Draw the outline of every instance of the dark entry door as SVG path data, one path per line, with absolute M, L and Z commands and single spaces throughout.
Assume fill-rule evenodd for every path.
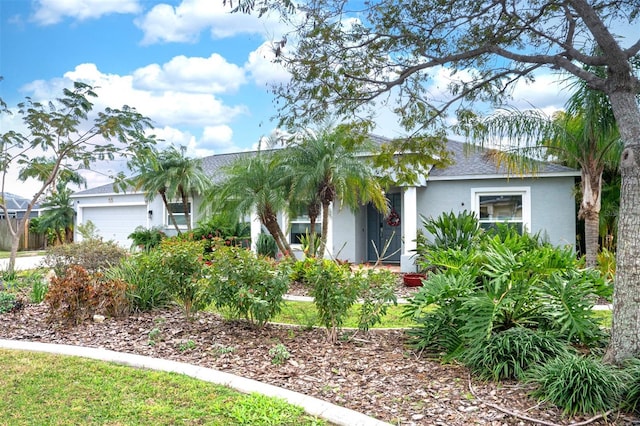
M 390 241 L 389 245 L 384 256 L 385 262 L 392 263 L 399 263 L 401 255 L 401 223 L 397 220 L 397 226 L 391 226 L 388 222 L 395 223 L 391 220 L 386 220 L 390 217 L 379 213 L 370 203 L 367 208 L 367 254 L 369 262 L 377 262 L 376 248 L 380 254 L 388 242 Z M 402 217 L 401 206 L 401 193 L 387 194 L 391 209 L 398 217 Z

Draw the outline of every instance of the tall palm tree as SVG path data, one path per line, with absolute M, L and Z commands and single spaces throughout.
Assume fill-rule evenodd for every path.
M 338 200 L 344 205 L 354 210 L 362 204 L 370 202 L 379 210 L 385 212 L 388 208 L 387 201 L 382 188 L 373 174 L 372 169 L 365 164 L 363 159 L 358 156 L 347 126 L 321 129 L 317 134 L 309 132 L 308 136 L 293 140 L 285 150 L 287 159 L 287 170 L 292 176 L 291 196 L 303 200 L 306 204 L 313 232 L 318 211 L 317 206 L 321 205 L 322 219 L 320 246 L 317 251 L 322 257 L 325 252 L 328 234 L 328 223 L 330 206 Z
M 578 217 L 585 220 L 585 249 L 587 266 L 594 267 L 597 262 L 599 230 L 599 216 L 601 207 L 602 180 L 605 169 L 616 170 L 623 147 L 609 102 L 606 96 L 588 88 L 584 82 L 580 81 L 574 85 L 575 91 L 565 106 L 567 110 L 555 114 L 551 118 L 538 111 L 512 111 L 492 115 L 475 124 L 471 131 L 473 135 L 481 144 L 491 141 L 507 141 L 500 144 L 500 149 L 494 152 L 498 162 L 504 162 L 510 170 L 522 172 L 528 170 L 535 171 L 540 164 L 536 159 L 547 159 L 561 162 L 568 166 L 581 169 L 580 193 L 581 197 Z
M 249 215 L 255 210 L 262 224 L 274 238 L 280 252 L 287 256 L 294 256 L 287 239 L 278 222 L 277 213 L 285 210 L 287 203 L 287 189 L 284 183 L 283 174 L 283 169 L 278 157 L 268 152 L 259 151 L 257 155 L 241 157 L 229 166 L 224 169 L 225 178 L 211 190 L 205 201 L 213 212 L 229 210 L 235 211 L 240 215 Z
M 142 189 L 145 193 L 146 200 L 151 201 L 159 194 L 167 211 L 170 219 L 177 233 L 181 235 L 181 230 L 171 207 L 171 201 L 178 199 L 182 202 L 187 228 L 191 232 L 191 222 L 189 204 L 189 198 L 197 194 L 204 194 L 210 185 L 210 180 L 203 170 L 200 160 L 186 157 L 186 147 L 182 146 L 178 148 L 172 146 L 160 152 L 155 152 L 135 160 L 131 166 L 138 173 L 133 179 L 133 185 L 136 190 Z

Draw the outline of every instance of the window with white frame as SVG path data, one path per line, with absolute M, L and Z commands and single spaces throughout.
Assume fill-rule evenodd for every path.
M 290 244 L 301 244 L 303 239 L 311 234 L 311 225 L 310 220 L 308 215 L 301 215 L 296 217 L 290 221 Z M 316 218 L 315 229 L 315 234 L 320 235 L 321 233 L 321 218 L 320 216 Z
M 170 216 L 169 211 L 170 210 L 176 222 L 179 227 L 187 227 L 186 216 L 184 205 L 182 202 L 174 202 L 168 204 L 168 209 L 166 213 L 166 226 L 174 226 Z M 191 202 L 187 202 L 187 209 L 190 217 L 192 217 L 191 212 Z
M 479 220 L 480 227 L 484 229 L 490 229 L 495 227 L 499 223 L 505 223 L 516 228 L 521 234 L 526 230 L 530 230 L 531 215 L 530 196 L 530 188 L 526 187 L 519 188 L 478 188 L 472 189 L 472 203 L 473 209 Z

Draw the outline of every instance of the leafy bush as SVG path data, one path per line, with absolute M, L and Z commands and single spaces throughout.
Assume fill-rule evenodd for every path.
M 623 388 L 622 374 L 614 367 L 593 358 L 570 354 L 553 359 L 544 364 L 536 366 L 527 372 L 527 380 L 537 386 L 532 395 L 541 400 L 550 402 L 562 409 L 565 414 L 574 415 L 578 413 L 593 414 L 610 410 L 618 407 Z
M 259 326 L 263 325 L 281 311 L 283 296 L 288 289 L 289 278 L 285 270 L 276 269 L 273 260 L 256 255 L 244 248 L 230 246 L 217 248 L 212 254 L 212 264 L 208 272 L 208 295 L 218 308 L 228 308 L 235 316 L 242 317 Z
M 422 215 L 422 226 L 433 236 L 433 242 L 429 243 L 425 236 L 421 242 L 424 243 L 422 249 L 428 250 L 429 248 L 440 249 L 456 249 L 465 250 L 474 246 L 478 241 L 483 232 L 479 225 L 479 223 L 475 213 L 465 210 L 456 214 L 452 211 L 448 213 L 445 212 L 436 218 L 427 218 Z M 419 255 L 423 254 L 419 251 Z
M 106 272 L 106 276 L 111 279 L 125 281 L 128 285 L 127 296 L 134 310 L 145 311 L 166 306 L 171 300 L 171 294 L 169 288 L 168 281 L 169 273 L 162 261 L 162 253 L 156 249 L 149 252 L 138 253 L 122 260 L 119 264 L 111 268 Z
M 388 306 L 391 304 L 397 305 L 397 298 L 395 292 L 396 283 L 398 279 L 396 274 L 387 269 L 369 269 L 364 271 L 357 271 L 351 279 L 360 281 L 358 294 L 358 298 L 362 300 L 362 304 L 359 314 L 359 320 L 358 329 L 365 331 L 379 323 L 386 314 Z
M 333 261 L 326 259 L 317 259 L 312 263 L 313 267 L 306 270 L 305 279 L 310 286 L 321 324 L 327 329 L 329 341 L 336 343 L 338 339 L 338 332 L 347 316 L 349 310 L 357 300 L 359 292 L 359 281 L 350 279 L 351 272 L 348 265 L 340 265 Z
M 158 246 L 162 240 L 167 236 L 159 227 L 155 227 L 148 229 L 139 225 L 128 237 L 133 240 L 132 249 L 139 248 L 145 251 L 148 251 Z
M 211 252 L 218 245 L 248 246 L 250 239 L 250 223 L 240 222 L 238 217 L 232 214 L 217 214 L 204 221 L 200 221 L 197 226 L 193 231 L 193 240 L 202 240 L 205 244 L 205 252 Z
M 17 299 L 15 294 L 3 291 L 0 291 L 0 315 L 11 311 L 15 308 L 17 303 Z
M 47 294 L 45 300 L 49 308 L 49 322 L 58 320 L 64 323 L 75 325 L 90 318 L 97 313 L 113 316 L 121 316 L 128 312 L 129 307 L 126 295 L 126 283 L 115 280 L 104 280 L 100 273 L 93 276 L 88 273 L 85 269 L 78 265 L 70 265 L 63 276 L 53 278 Z
M 573 250 L 566 248 L 557 248 L 541 243 L 538 237 L 526 235 L 521 236 L 511 229 L 484 236 L 475 249 L 434 249 L 428 255 L 435 269 L 406 309 L 406 315 L 414 318 L 419 325 L 410 332 L 414 347 L 444 353 L 449 357 L 456 357 L 479 341 L 489 339 L 493 334 L 515 327 L 524 327 L 552 332 L 569 343 L 577 342 L 593 347 L 602 344 L 603 334 L 592 308 L 598 298 L 609 294 L 611 289 L 597 271 L 580 269 Z
M 173 298 L 181 304 L 187 318 L 191 320 L 191 314 L 205 308 L 209 303 L 203 290 L 203 249 L 204 245 L 202 241 L 186 241 L 174 238 L 162 240 L 159 247 L 160 261 L 168 289 Z
M 55 274 L 59 277 L 64 276 L 67 268 L 72 265 L 79 265 L 89 273 L 105 271 L 111 266 L 119 263 L 121 259 L 127 255 L 127 251 L 119 246 L 113 241 L 105 242 L 98 239 L 89 239 L 78 243 L 66 244 L 53 247 L 48 250 L 43 261 L 44 265 L 54 270 Z
M 569 353 L 567 346 L 551 333 L 547 332 L 540 332 L 522 327 L 515 327 L 510 329 L 493 334 L 490 338 L 478 341 L 466 351 L 463 360 L 473 373 L 484 379 L 500 380 L 507 379 L 522 379 L 526 370 L 536 365 L 542 364 L 551 359 Z
M 269 234 L 260 233 L 257 240 L 256 245 L 256 251 L 258 255 L 265 256 L 275 259 L 278 249 L 276 242 L 273 236 Z

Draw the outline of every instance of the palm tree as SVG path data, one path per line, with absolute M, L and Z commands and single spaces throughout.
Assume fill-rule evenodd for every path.
M 285 210 L 287 203 L 287 189 L 284 183 L 283 169 L 278 157 L 268 152 L 259 151 L 257 155 L 241 157 L 229 166 L 224 169 L 225 176 L 224 180 L 213 188 L 205 201 L 213 212 L 230 210 L 242 215 L 249 215 L 255 210 L 262 224 L 274 238 L 280 252 L 287 256 L 294 256 L 287 239 L 278 222 L 277 213 Z
M 186 157 L 186 147 L 182 146 L 178 149 L 172 146 L 160 152 L 154 152 L 149 155 L 135 159 L 131 167 L 139 172 L 133 179 L 133 184 L 136 190 L 144 190 L 146 201 L 151 201 L 159 194 L 167 211 L 170 219 L 177 233 L 181 235 L 181 230 L 171 207 L 171 201 L 177 199 L 181 201 L 185 215 L 187 229 L 191 232 L 191 222 L 189 204 L 189 198 L 197 194 L 204 194 L 210 185 L 210 180 L 204 172 L 200 160 Z
M 607 97 L 588 88 L 585 82 L 581 81 L 575 84 L 576 90 L 566 105 L 566 111 L 557 113 L 551 118 L 538 111 L 512 111 L 492 115 L 473 126 L 472 133 L 482 144 L 492 140 L 507 140 L 508 146 L 503 145 L 494 153 L 498 162 L 504 162 L 511 171 L 535 171 L 540 164 L 536 159 L 549 159 L 561 162 L 568 166 L 580 168 L 581 172 L 580 190 L 581 198 L 578 218 L 585 220 L 585 241 L 586 265 L 592 267 L 597 263 L 600 212 L 603 174 L 606 169 L 615 171 L 619 162 L 622 146 L 614 117 Z
M 329 207 L 337 200 L 355 211 L 361 204 L 370 202 L 379 210 L 384 212 L 389 208 L 382 188 L 374 176 L 371 168 L 367 166 L 363 159 L 357 157 L 357 152 L 347 127 L 339 126 L 334 128 L 324 128 L 316 134 L 309 132 L 308 136 L 293 140 L 285 150 L 287 161 L 287 171 L 292 177 L 291 198 L 298 198 L 306 204 L 311 224 L 311 232 L 313 232 L 320 205 L 322 214 L 322 223 L 320 245 L 318 252 L 322 257 L 325 252 L 328 234 Z
M 55 189 L 40 206 L 45 211 L 38 219 L 38 225 L 37 227 L 40 232 L 45 232 L 50 229 L 54 232 L 58 243 L 61 244 L 73 241 L 73 227 L 75 216 L 75 211 L 73 207 L 73 201 L 70 197 L 74 191 L 66 187 L 64 181 L 59 181 Z

